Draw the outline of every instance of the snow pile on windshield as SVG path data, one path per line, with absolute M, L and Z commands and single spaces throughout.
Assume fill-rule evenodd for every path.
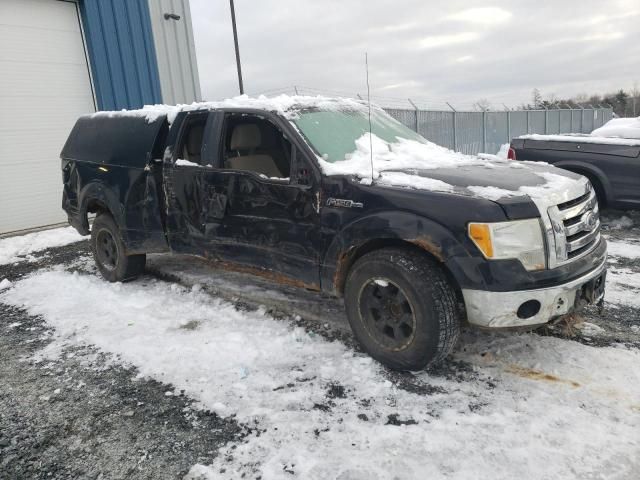
M 392 170 L 423 169 L 452 168 L 465 165 L 484 165 L 484 161 L 478 158 L 455 152 L 430 142 L 423 143 L 411 140 L 400 138 L 394 143 L 387 142 L 374 134 L 369 138 L 369 133 L 365 133 L 355 141 L 356 150 L 347 156 L 345 160 L 331 163 L 319 158 L 320 165 L 326 175 L 353 175 L 362 178 L 371 177 L 372 167 L 372 151 L 373 153 L 373 179 L 380 177 L 381 172 Z
M 32 254 L 47 248 L 62 246 L 82 240 L 84 238 L 72 227 L 64 227 L 55 229 L 40 231 L 24 235 L 6 238 L 0 241 L 0 265 L 11 263 L 18 261 L 29 260 L 33 258 Z
M 640 117 L 633 118 L 617 118 L 609 121 L 601 127 L 592 131 L 591 136 L 608 137 L 618 137 L 628 139 L 640 139 Z
M 545 198 L 572 189 L 576 181 L 558 170 L 558 174 L 548 171 L 549 166 L 539 162 L 518 162 L 505 160 L 502 156 L 508 149 L 501 148 L 499 155 L 486 155 L 485 159 L 456 152 L 429 142 L 424 143 L 400 138 L 394 143 L 386 142 L 373 134 L 369 142 L 369 132 L 356 139 L 356 150 L 343 161 L 328 162 L 318 158 L 321 167 L 326 175 L 352 175 L 358 177 L 363 184 L 375 183 L 381 185 L 442 192 L 452 192 L 465 193 L 495 201 L 501 198 L 527 195 L 533 198 Z M 510 169 L 528 169 L 540 178 L 540 184 L 533 186 L 521 186 L 511 190 L 490 186 L 470 186 L 465 189 L 459 188 L 440 180 L 411 173 L 412 170 L 424 172 L 433 169 L 453 169 L 467 166 L 473 166 L 491 169 L 501 168 L 496 174 L 507 174 Z M 373 149 L 372 157 L 370 145 Z
M 144 117 L 147 122 L 151 123 L 165 116 L 171 125 L 178 114 L 183 111 L 204 110 L 226 108 L 240 108 L 262 110 L 279 114 L 289 119 L 297 118 L 297 111 L 308 108 L 316 108 L 324 110 L 336 110 L 341 109 L 364 110 L 368 107 L 363 102 L 347 98 L 337 98 L 322 96 L 300 96 L 281 95 L 273 97 L 269 97 L 262 95 L 254 98 L 247 95 L 243 95 L 219 101 L 195 102 L 190 104 L 168 105 L 160 104 L 143 106 L 143 108 L 135 110 L 101 111 L 90 115 L 94 117 L 99 116 L 115 117 L 120 116 L 131 116 Z M 375 106 L 371 108 L 380 108 Z

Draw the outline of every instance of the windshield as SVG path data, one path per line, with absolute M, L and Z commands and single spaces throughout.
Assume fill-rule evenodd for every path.
M 369 123 L 367 109 L 361 110 L 326 110 L 302 112 L 293 121 L 317 153 L 326 161 L 332 163 L 346 160 L 348 155 L 356 151 L 356 140 L 369 132 Z M 380 109 L 372 109 L 371 114 L 371 133 L 388 143 L 397 143 L 399 138 L 417 141 L 423 143 L 428 143 L 424 138 L 397 121 Z

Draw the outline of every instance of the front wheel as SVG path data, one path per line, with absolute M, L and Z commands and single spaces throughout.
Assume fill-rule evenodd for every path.
M 97 216 L 93 223 L 91 230 L 91 248 L 97 268 L 105 279 L 111 282 L 126 281 L 134 279 L 144 271 L 146 260 L 146 255 L 126 255 L 124 245 L 121 239 L 119 230 L 111 215 L 103 213 Z
M 453 348 L 459 336 L 461 320 L 454 290 L 441 268 L 424 254 L 401 248 L 385 248 L 365 255 L 356 261 L 348 275 L 345 288 L 345 307 L 353 333 L 366 352 L 388 367 L 399 370 L 420 370 L 445 358 Z

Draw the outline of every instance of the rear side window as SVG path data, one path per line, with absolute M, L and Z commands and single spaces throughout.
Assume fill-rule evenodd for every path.
M 183 128 L 181 138 L 175 153 L 176 161 L 176 166 L 200 166 L 210 164 L 210 159 L 204 158 L 203 153 L 204 140 L 208 116 L 207 114 L 200 114 L 187 117 L 186 122 Z

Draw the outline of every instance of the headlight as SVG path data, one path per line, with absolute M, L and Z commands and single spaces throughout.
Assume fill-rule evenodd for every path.
M 538 219 L 527 219 L 514 221 L 491 223 L 469 223 L 468 232 L 471 239 L 487 259 L 518 259 L 527 270 L 540 270 L 546 268 L 545 250 L 541 227 Z

